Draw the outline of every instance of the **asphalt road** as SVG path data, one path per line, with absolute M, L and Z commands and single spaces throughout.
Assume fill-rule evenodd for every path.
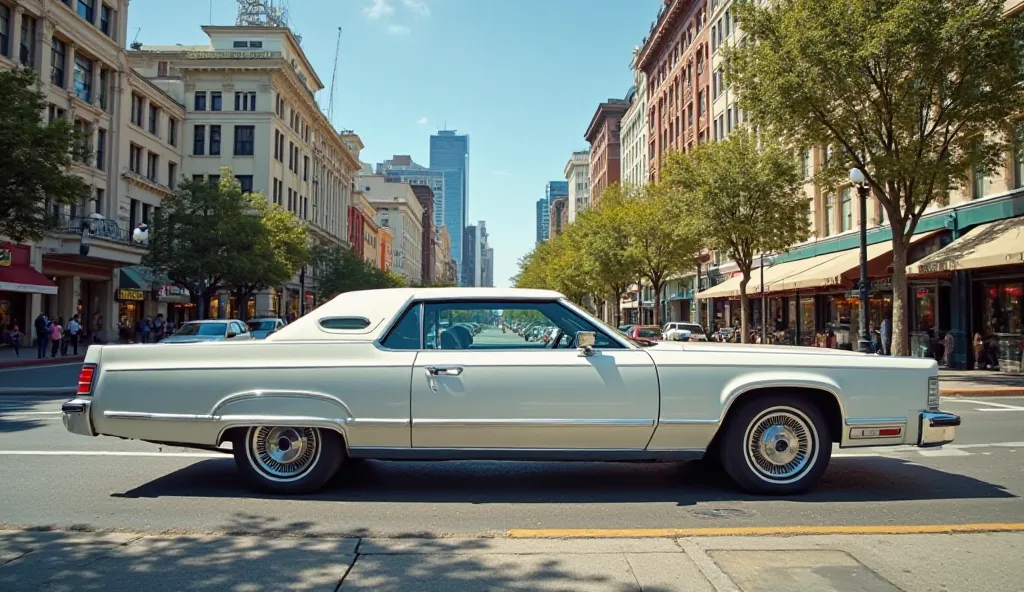
M 358 536 L 430 535 L 478 535 L 516 529 L 608 529 L 767 526 L 819 526 L 1020 522 L 1024 516 L 1024 399 L 944 400 L 943 408 L 964 415 L 957 444 L 936 450 L 900 449 L 838 452 L 819 487 L 807 496 L 761 499 L 737 492 L 724 477 L 696 463 L 632 464 L 449 462 L 445 463 L 365 462 L 349 466 L 329 489 L 313 497 L 285 499 L 252 494 L 241 485 L 231 457 L 103 437 L 89 439 L 66 433 L 60 421 L 60 398 L 5 396 L 0 398 L 0 526 L 79 527 L 141 531 L 262 533 L 277 531 Z
M 17 388 L 49 388 L 68 387 L 76 384 L 79 373 L 82 367 L 82 362 L 78 361 L 72 363 L 42 366 L 31 366 L 0 369 L 0 389 Z

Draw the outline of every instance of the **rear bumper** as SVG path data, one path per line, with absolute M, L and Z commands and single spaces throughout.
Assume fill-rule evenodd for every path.
M 89 436 L 97 436 L 91 421 L 90 410 L 91 401 L 84 399 L 73 399 L 62 404 L 62 417 L 63 423 L 67 431 L 75 434 Z
M 918 446 L 923 447 L 933 447 L 951 443 L 955 438 L 955 430 L 961 423 L 961 418 L 956 415 L 938 411 L 933 412 L 923 412 L 920 416 L 920 424 Z

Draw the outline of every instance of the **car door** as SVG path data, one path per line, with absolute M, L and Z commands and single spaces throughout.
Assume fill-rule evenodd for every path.
M 414 448 L 476 449 L 541 449 L 644 450 L 652 435 L 659 406 L 659 390 L 655 366 L 647 353 L 610 336 L 561 302 L 440 301 L 424 303 L 424 342 L 435 346 L 419 351 L 412 372 L 412 444 Z M 557 347 L 539 340 L 526 341 L 514 332 L 501 332 L 500 321 L 505 315 L 534 320 L 561 329 L 574 339 L 576 329 L 598 332 L 593 355 L 586 356 L 568 343 L 564 334 Z M 471 319 L 483 326 L 476 334 L 459 328 L 459 320 Z

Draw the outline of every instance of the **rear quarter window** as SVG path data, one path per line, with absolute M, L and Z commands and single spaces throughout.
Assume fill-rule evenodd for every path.
M 370 320 L 363 317 L 330 317 L 319 320 L 319 324 L 323 329 L 334 330 L 359 330 L 367 328 L 370 324 Z

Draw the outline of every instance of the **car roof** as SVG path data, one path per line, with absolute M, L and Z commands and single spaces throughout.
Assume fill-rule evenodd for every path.
M 540 301 L 563 299 L 563 295 L 557 291 L 531 289 L 463 287 L 441 288 L 407 287 L 347 292 L 339 295 L 289 324 L 267 338 L 276 341 L 339 340 L 350 340 L 365 341 L 379 338 L 399 312 L 406 309 L 409 303 L 415 300 L 451 300 L 472 299 L 495 300 L 536 300 Z M 318 325 L 321 319 L 339 317 L 361 318 L 370 322 L 364 329 L 342 330 L 324 330 Z

